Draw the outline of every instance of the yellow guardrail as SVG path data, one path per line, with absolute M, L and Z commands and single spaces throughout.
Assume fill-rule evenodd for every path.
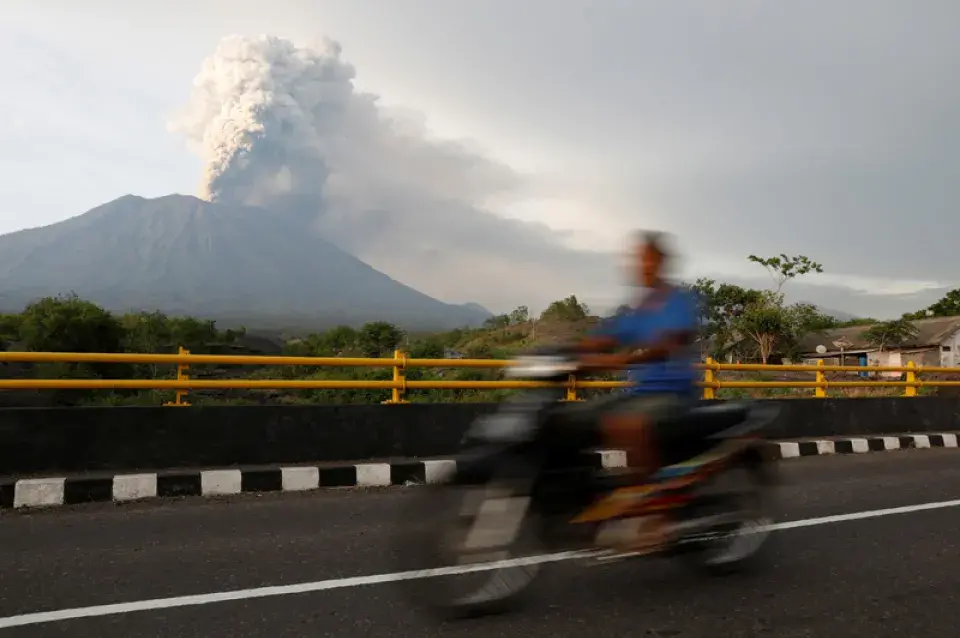
M 208 355 L 192 354 L 181 348 L 179 354 L 14 352 L 0 352 L 0 362 L 59 363 L 120 363 L 170 365 L 178 367 L 176 380 L 150 379 L 0 379 L 0 390 L 23 389 L 163 389 L 176 391 L 176 400 L 164 405 L 187 406 L 186 391 L 201 389 L 372 389 L 392 390 L 391 399 L 384 403 L 404 403 L 404 395 L 408 390 L 431 389 L 517 389 L 551 387 L 556 384 L 530 381 L 425 381 L 407 380 L 405 371 L 412 368 L 485 369 L 510 367 L 515 362 L 508 360 L 456 359 L 410 359 L 401 351 L 396 351 L 393 358 Z M 904 388 L 904 396 L 916 396 L 919 387 L 943 387 L 960 386 L 960 380 L 919 380 L 921 374 L 960 374 L 960 368 L 917 366 L 912 363 L 902 366 L 855 366 L 825 365 L 822 360 L 815 365 L 722 364 L 709 359 L 697 366 L 705 374 L 699 383 L 705 399 L 714 399 L 719 388 L 811 388 L 815 397 L 825 397 L 830 388 Z M 224 380 L 194 379 L 189 376 L 190 365 L 229 365 L 393 368 L 392 380 Z M 716 373 L 725 372 L 810 372 L 816 374 L 813 381 L 719 381 Z M 825 379 L 826 372 L 870 373 L 900 372 L 906 379 L 894 381 L 838 381 Z M 572 378 L 561 386 L 567 388 L 566 401 L 578 401 L 577 391 L 581 389 L 612 389 L 626 387 L 627 383 L 618 381 L 586 381 Z

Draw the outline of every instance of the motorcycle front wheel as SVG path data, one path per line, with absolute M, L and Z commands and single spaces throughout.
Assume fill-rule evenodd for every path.
M 511 610 L 524 600 L 548 563 L 561 559 L 560 555 L 547 555 L 540 533 L 541 519 L 530 505 L 527 495 L 495 482 L 477 485 L 458 485 L 453 476 L 440 483 L 411 489 L 404 507 L 394 549 L 401 571 L 417 573 L 399 583 L 406 596 L 416 604 L 447 618 L 455 618 L 500 613 Z

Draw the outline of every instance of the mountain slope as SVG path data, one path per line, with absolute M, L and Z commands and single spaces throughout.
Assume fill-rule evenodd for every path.
M 223 206 L 180 194 L 150 200 L 128 195 L 60 223 L 0 236 L 0 304 L 21 306 L 35 297 L 72 291 L 113 310 L 152 309 L 239 320 L 276 319 L 306 321 L 323 324 L 352 323 L 382 319 L 413 327 L 444 328 L 478 324 L 489 315 L 474 307 L 445 304 L 394 280 L 312 233 L 309 220 L 252 207 Z

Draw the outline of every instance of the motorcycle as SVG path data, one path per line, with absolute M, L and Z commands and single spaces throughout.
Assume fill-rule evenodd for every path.
M 504 402 L 495 413 L 474 421 L 464 438 L 464 449 L 452 470 L 435 482 L 415 489 L 404 509 L 395 555 L 401 560 L 401 569 L 414 575 L 402 582 L 403 591 L 419 604 L 450 618 L 504 612 L 520 603 L 550 563 L 572 560 L 604 562 L 659 554 L 680 557 L 707 573 L 717 574 L 743 568 L 757 559 L 771 534 L 770 489 L 777 482 L 773 458 L 759 432 L 778 414 L 775 406 L 758 403 L 705 402 L 685 410 L 674 424 L 687 431 L 696 426 L 701 436 L 660 442 L 661 456 L 667 464 L 642 485 L 626 483 L 602 465 L 599 416 L 609 400 L 565 403 L 562 382 L 582 375 L 573 352 L 562 348 L 543 349 L 517 359 L 507 370 L 508 377 L 549 383 Z M 669 522 L 662 544 L 640 551 L 629 549 L 639 523 L 649 514 L 666 515 Z M 447 577 L 480 577 L 479 584 L 457 587 Z

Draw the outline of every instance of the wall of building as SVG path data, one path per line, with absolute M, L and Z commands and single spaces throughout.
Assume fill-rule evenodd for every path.
M 960 366 L 960 356 L 958 356 L 958 350 L 960 350 L 960 332 L 959 330 L 942 341 L 940 350 L 941 350 L 938 364 L 931 365 L 940 365 L 944 367 L 955 367 Z
M 941 352 L 937 347 L 916 351 L 907 351 L 902 353 L 902 358 L 903 366 L 911 362 L 918 366 L 941 366 Z

